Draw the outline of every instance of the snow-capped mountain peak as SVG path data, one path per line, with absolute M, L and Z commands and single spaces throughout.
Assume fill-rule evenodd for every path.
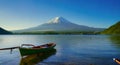
M 56 32 L 61 31 L 99 31 L 104 29 L 95 28 L 82 25 L 79 25 L 71 22 L 67 20 L 62 17 L 56 17 L 52 19 L 49 21 L 49 22 L 41 24 L 41 25 L 34 27 L 33 27 L 26 29 L 20 31 L 26 32 L 37 31 L 41 32 L 40 31 L 44 32 L 42 31 L 58 31 Z
M 56 17 L 52 19 L 47 23 L 66 23 L 70 21 L 68 21 L 62 17 Z

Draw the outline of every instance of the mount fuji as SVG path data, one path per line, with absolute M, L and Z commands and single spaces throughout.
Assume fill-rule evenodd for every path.
M 42 24 L 38 26 L 26 29 L 21 30 L 17 30 L 17 32 L 38 32 L 51 31 L 58 31 L 56 32 L 63 31 L 73 31 L 71 32 L 76 31 L 87 31 L 85 32 L 92 31 L 102 31 L 105 29 L 101 28 L 95 28 L 82 25 L 79 25 L 71 22 L 67 20 L 62 17 L 56 17 L 52 19 L 46 23 Z

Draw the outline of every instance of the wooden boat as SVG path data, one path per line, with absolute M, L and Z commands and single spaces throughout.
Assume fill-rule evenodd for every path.
M 53 55 L 56 54 L 56 49 L 52 49 L 52 50 L 42 53 L 29 55 L 23 58 L 22 57 L 19 65 L 35 65 L 39 63 Z
M 120 59 L 113 58 L 113 59 L 116 63 L 120 64 Z
M 20 48 L 19 49 L 21 56 L 29 55 L 34 54 L 40 53 L 43 52 L 41 53 L 46 52 L 51 50 L 57 45 L 54 43 L 49 43 L 47 44 L 42 45 L 38 46 L 37 46 L 30 44 L 22 44 Z M 22 46 L 33 46 L 29 48 L 27 48 Z

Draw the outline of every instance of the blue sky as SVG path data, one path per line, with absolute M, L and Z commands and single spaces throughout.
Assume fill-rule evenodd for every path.
M 60 16 L 61 16 L 72 22 L 80 25 L 84 25 L 92 27 L 95 27 L 106 28 L 114 24 L 118 21 L 120 21 L 120 0 L 0 0 L 0 27 L 2 27 L 8 30 L 14 30 L 27 28 L 36 26 L 46 22 L 55 17 Z

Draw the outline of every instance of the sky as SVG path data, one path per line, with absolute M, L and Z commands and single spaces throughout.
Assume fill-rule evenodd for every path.
M 84 25 L 92 27 L 103 28 L 107 28 L 112 25 L 119 21 L 120 21 L 120 0 L 0 0 L 0 27 L 1 27 L 7 30 L 15 30 L 22 29 L 26 28 L 33 27 L 40 25 L 47 22 L 53 18 L 60 16 L 70 21 L 71 22 L 81 25 Z

